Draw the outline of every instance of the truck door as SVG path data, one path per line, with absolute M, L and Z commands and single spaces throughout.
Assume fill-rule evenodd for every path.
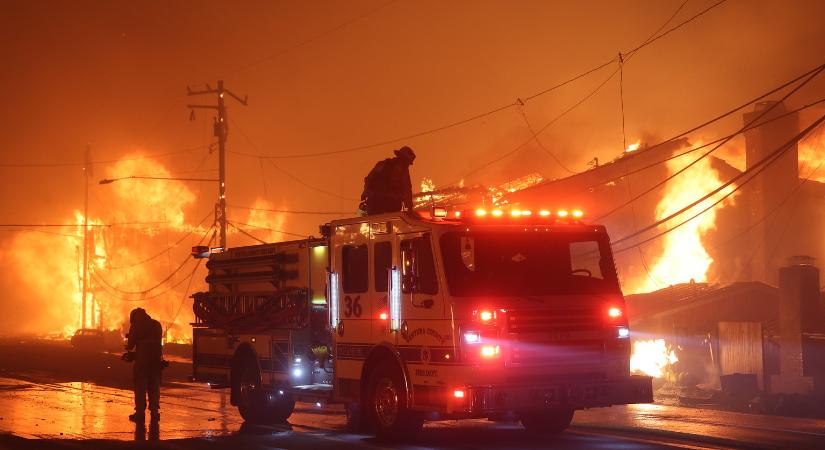
M 372 310 L 372 343 L 389 342 L 395 344 L 395 339 L 390 331 L 389 322 L 389 312 L 388 293 L 390 269 L 397 265 L 393 252 L 395 236 L 388 233 L 383 234 L 376 234 L 372 241 L 372 280 L 373 292 L 371 296 Z
M 359 386 L 362 366 L 370 343 L 372 306 L 369 300 L 369 246 L 368 233 L 361 229 L 369 230 L 368 223 L 339 226 L 343 238 L 332 240 L 333 250 L 330 279 L 330 321 L 334 355 L 335 384 L 339 396 L 345 399 L 355 395 Z
M 400 254 L 402 296 L 401 309 L 402 325 L 397 342 L 399 346 L 407 345 L 424 346 L 442 346 L 451 344 L 451 336 L 444 317 L 444 298 L 440 290 L 436 260 L 434 256 L 431 233 L 407 233 L 398 235 L 398 246 Z

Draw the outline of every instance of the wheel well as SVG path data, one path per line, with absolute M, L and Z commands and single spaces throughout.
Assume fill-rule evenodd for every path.
M 382 364 L 392 364 L 401 371 L 408 395 L 406 401 L 409 407 L 411 389 L 409 378 L 405 366 L 398 355 L 393 349 L 386 345 L 377 345 L 369 354 L 362 369 L 360 388 L 360 400 L 362 404 L 366 404 L 366 396 L 370 373 L 377 367 Z
M 230 379 L 231 392 L 230 395 L 230 404 L 236 405 L 235 400 L 237 393 L 237 386 L 234 380 L 238 379 L 241 369 L 247 364 L 252 364 L 257 370 L 257 379 L 259 386 L 261 382 L 260 375 L 260 370 L 257 355 L 254 349 L 251 345 L 245 343 L 238 346 L 231 360 Z

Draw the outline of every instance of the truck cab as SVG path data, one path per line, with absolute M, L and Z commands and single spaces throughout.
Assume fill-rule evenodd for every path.
M 652 401 L 651 378 L 629 375 L 630 332 L 606 229 L 582 222 L 580 211 L 503 209 L 457 211 L 435 208 L 424 212 L 401 212 L 333 221 L 324 227 L 325 238 L 267 245 L 284 249 L 291 244 L 297 251 L 293 298 L 303 297 L 303 306 L 291 307 L 300 317 L 287 324 L 259 324 L 251 334 L 252 327 L 217 330 L 211 325 L 195 331 L 195 375 L 203 363 L 198 351 L 207 336 L 236 342 L 224 355 L 223 383 L 233 389 L 233 400 L 243 411 L 251 397 L 259 404 L 276 405 L 258 409 L 281 419 L 296 399 L 346 403 L 350 426 L 390 437 L 415 435 L 425 420 L 508 417 L 520 420 L 530 432 L 558 433 L 568 426 L 576 409 Z M 251 369 L 237 369 L 239 348 L 245 345 L 254 348 L 263 340 L 266 350 L 280 346 L 285 358 L 265 384 L 266 359 L 256 352 L 243 363 Z M 218 260 L 230 265 L 242 262 L 239 251 L 210 257 L 210 278 Z M 263 270 L 234 270 L 242 278 Z

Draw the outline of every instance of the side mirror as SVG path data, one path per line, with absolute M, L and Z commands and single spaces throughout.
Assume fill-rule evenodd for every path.
M 402 278 L 402 288 L 404 292 L 413 292 L 417 290 L 418 286 L 418 277 L 413 273 L 406 273 Z
M 418 280 L 417 273 L 416 250 L 413 239 L 401 242 L 402 271 L 401 276 L 402 288 L 404 292 L 412 292 L 417 288 Z

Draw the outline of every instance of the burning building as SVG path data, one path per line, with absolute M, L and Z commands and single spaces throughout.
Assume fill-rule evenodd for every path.
M 744 171 L 714 155 L 699 159 L 699 153 L 687 151 L 701 146 L 684 138 L 646 149 L 635 145 L 614 160 L 571 177 L 545 181 L 505 196 L 503 202 L 526 206 L 547 205 L 584 208 L 591 220 L 606 224 L 613 237 L 618 271 L 628 296 L 629 315 L 636 338 L 636 369 L 661 378 L 669 373 L 674 382 L 719 384 L 720 379 L 735 374 L 752 374 L 757 389 L 774 393 L 824 393 L 825 369 L 822 365 L 825 336 L 825 318 L 817 262 L 825 260 L 825 184 L 815 174 L 825 155 L 825 133 L 821 128 L 797 143 L 794 139 L 800 130 L 798 117 L 779 102 L 760 102 L 742 118 L 748 129 L 745 133 Z M 674 218 L 673 214 L 715 189 L 720 191 Z M 659 227 L 644 229 L 650 223 L 659 223 Z M 721 186 L 734 178 L 738 183 Z M 666 184 L 659 181 L 673 175 Z

